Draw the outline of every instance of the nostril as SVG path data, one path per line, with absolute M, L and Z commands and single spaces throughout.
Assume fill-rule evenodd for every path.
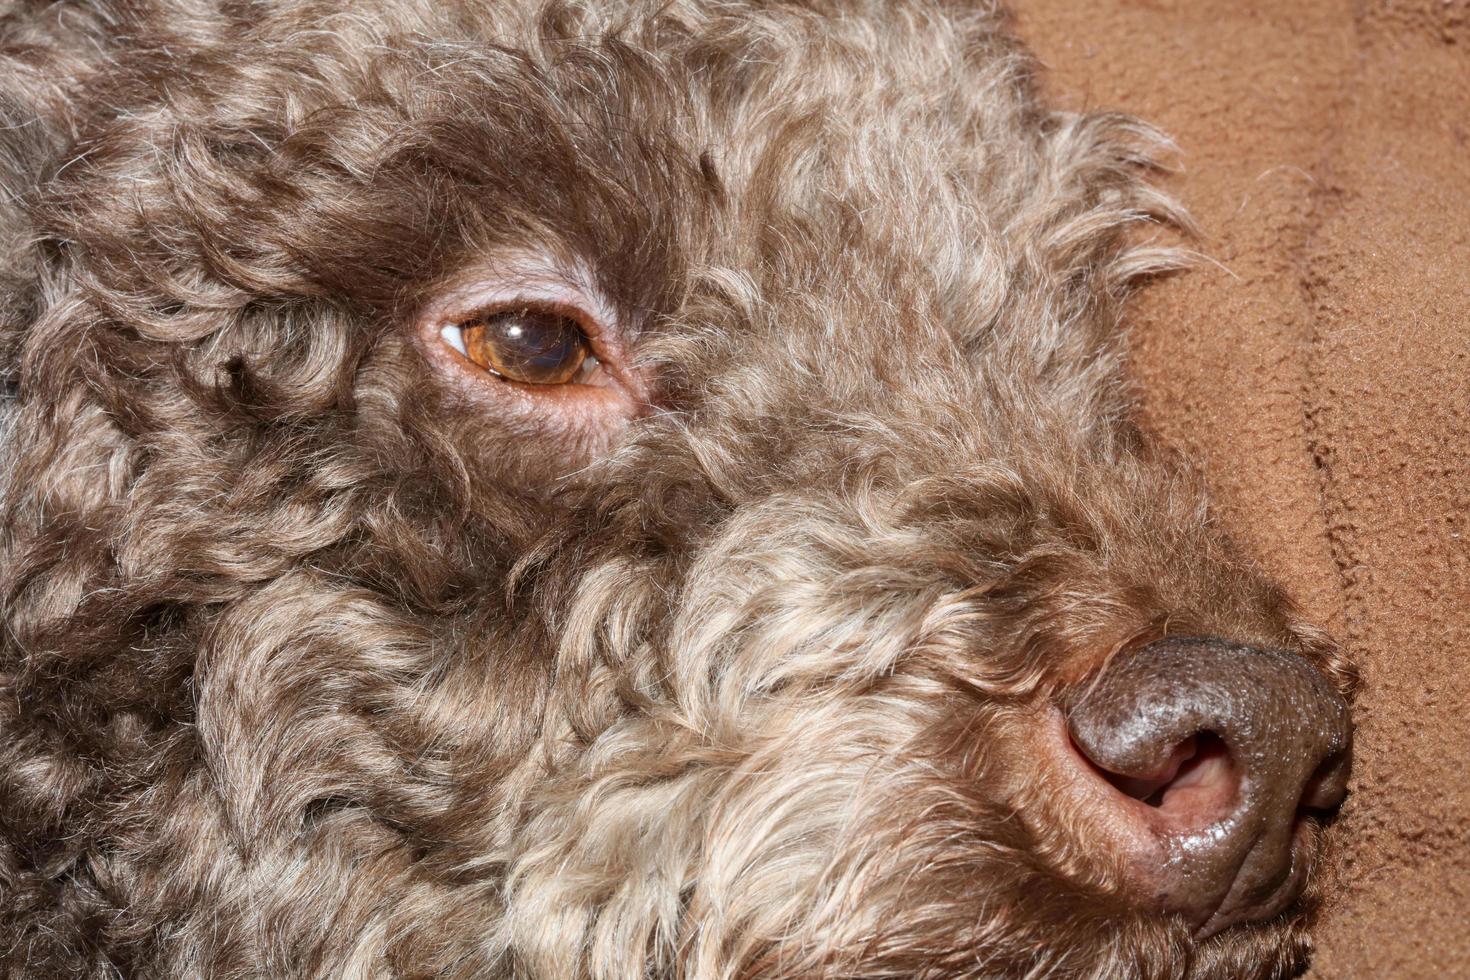
M 1118 792 L 1151 808 L 1176 827 L 1201 826 L 1218 821 L 1234 808 L 1239 797 L 1240 775 L 1224 740 L 1215 732 L 1201 732 L 1184 739 L 1175 745 L 1155 772 L 1143 775 L 1115 772 L 1089 758 L 1084 750 L 1074 742 L 1074 749 Z
M 1192 736 L 1173 747 L 1159 772 L 1150 775 L 1134 776 L 1111 772 L 1099 765 L 1099 770 L 1107 781 L 1125 795 L 1151 806 L 1157 807 L 1161 805 L 1165 791 L 1183 772 L 1187 773 L 1198 754 L 1199 736 Z
M 1177 815 L 1197 817 L 1202 821 L 1213 821 L 1232 810 L 1239 794 L 1239 773 L 1223 739 L 1214 733 L 1206 732 L 1194 738 L 1195 751 L 1180 769 L 1173 780 L 1161 790 L 1158 808 Z

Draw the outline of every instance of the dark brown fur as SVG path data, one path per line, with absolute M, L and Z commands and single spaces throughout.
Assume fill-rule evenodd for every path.
M 1028 720 L 1123 645 L 1163 633 L 1206 634 L 1308 653 L 1348 683 L 1332 648 L 1209 523 L 1198 488 L 1134 430 L 1119 372 L 1118 308 L 1130 282 L 1177 261 L 1128 229 L 1183 218 L 1144 178 L 1162 148 L 1156 134 L 1120 116 L 1053 114 L 1035 101 L 1027 62 L 992 9 L 909 0 L 633 4 L 530 0 L 465 5 L 100 1 L 0 5 L 0 371 L 11 389 L 0 466 L 0 959 L 10 976 L 1065 977 L 1267 977 L 1297 968 L 1313 891 L 1285 918 L 1195 943 L 1183 922 L 1129 910 L 1114 861 L 1088 847 L 1043 775 L 1023 781 Z M 634 329 L 634 356 L 653 380 L 653 410 L 605 440 L 508 425 L 444 389 L 408 336 L 418 312 L 484 254 L 526 247 L 584 265 Z

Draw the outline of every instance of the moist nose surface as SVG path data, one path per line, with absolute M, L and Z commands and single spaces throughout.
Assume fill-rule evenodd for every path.
M 1081 688 L 1068 711 L 1068 727 L 1076 748 L 1124 794 L 1155 808 L 1147 822 L 1167 856 L 1160 867 L 1134 867 L 1135 876 L 1159 907 L 1185 915 L 1203 936 L 1240 922 L 1271 917 L 1291 902 L 1303 886 L 1304 862 L 1301 810 L 1328 810 L 1342 800 L 1350 767 L 1351 725 L 1347 703 L 1316 668 L 1296 654 L 1248 647 L 1213 639 L 1167 639 L 1117 656 L 1094 682 Z

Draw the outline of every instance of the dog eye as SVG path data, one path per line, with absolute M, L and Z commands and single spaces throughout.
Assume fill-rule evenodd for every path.
M 567 437 L 568 458 L 582 459 L 611 445 L 622 425 L 649 409 L 651 398 L 644 371 L 633 361 L 628 345 L 637 335 L 625 315 L 597 287 L 596 277 L 580 266 L 564 267 L 535 252 L 508 252 L 463 270 L 457 279 L 444 281 L 414 317 L 412 328 L 413 345 L 455 403 L 484 410 L 488 422 L 517 435 L 533 432 Z
M 509 380 L 532 385 L 560 385 L 583 379 L 598 364 L 586 335 L 576 319 L 561 312 L 531 308 L 515 308 L 487 313 L 461 323 L 445 325 L 442 335 L 446 343 L 479 368 Z

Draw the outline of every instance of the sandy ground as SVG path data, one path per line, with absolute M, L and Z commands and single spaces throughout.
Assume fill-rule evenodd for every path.
M 1316 978 L 1470 977 L 1470 551 L 1470 2 L 1462 0 L 1278 0 L 1015 0 L 1018 29 L 1047 65 L 1046 90 L 1062 106 L 1119 108 L 1151 120 L 1178 139 L 1184 172 L 1169 182 L 1206 229 L 1202 250 L 1219 263 L 1148 287 L 1134 310 L 1134 369 L 1151 426 L 1202 462 L 1226 522 L 1360 661 L 1363 677 L 1354 786 L 1339 823 L 1344 847 L 1339 881 L 1317 931 Z

